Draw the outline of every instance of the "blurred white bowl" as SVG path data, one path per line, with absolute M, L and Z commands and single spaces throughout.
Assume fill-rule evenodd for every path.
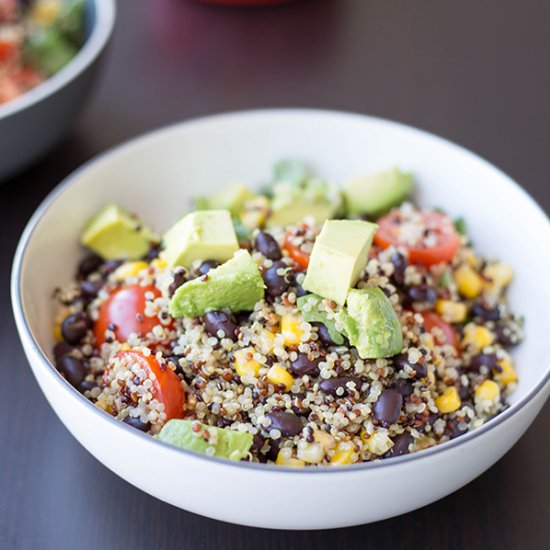
M 86 102 L 97 72 L 98 61 L 107 44 L 113 29 L 115 18 L 115 0 L 88 0 L 86 14 L 87 40 L 75 57 L 60 71 L 35 88 L 0 106 L 0 183 L 20 170 L 28 166 L 50 150 L 65 134 Z
M 514 444 L 532 422 L 550 393 L 550 344 L 546 333 L 549 302 L 550 244 L 550 221 L 532 199 L 502 172 L 470 152 L 427 133 L 387 121 L 352 114 L 304 110 L 264 110 L 216 116 L 172 126 L 119 147 L 80 168 L 47 197 L 28 224 L 17 249 L 12 276 L 12 297 L 16 322 L 29 362 L 47 399 L 67 428 L 98 460 L 132 484 L 169 503 L 203 515 L 227 521 L 261 527 L 303 529 L 340 527 L 375 521 L 415 509 L 453 492 L 489 468 Z M 442 206 L 454 216 L 464 215 L 477 248 L 513 264 L 517 274 L 509 295 L 515 310 L 526 315 L 526 341 L 515 351 L 520 380 L 510 408 L 481 428 L 452 441 L 419 453 L 391 459 L 340 468 L 294 469 L 219 460 L 170 447 L 119 422 L 89 403 L 58 374 L 52 363 L 53 287 L 68 282 L 82 253 L 77 241 L 86 220 L 108 201 L 115 201 L 135 212 L 161 231 L 188 208 L 192 196 L 213 191 L 235 178 L 252 184 L 263 181 L 275 160 L 290 156 L 311 160 L 318 173 L 335 181 L 395 164 L 415 173 L 421 204 Z

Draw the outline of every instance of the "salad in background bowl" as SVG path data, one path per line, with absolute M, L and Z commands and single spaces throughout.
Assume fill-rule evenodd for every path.
M 28 1 L 0 0 L 0 151 L 0 183 L 27 166 L 44 154 L 60 140 L 73 122 L 89 96 L 96 78 L 99 59 L 107 44 L 114 26 L 115 12 L 115 0 L 42 0 Z

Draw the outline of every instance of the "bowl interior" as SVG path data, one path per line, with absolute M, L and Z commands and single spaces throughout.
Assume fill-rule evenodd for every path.
M 81 168 L 48 198 L 34 216 L 22 240 L 24 246 L 19 277 L 22 305 L 29 327 L 42 351 L 50 358 L 53 341 L 52 328 L 55 306 L 52 296 L 53 289 L 70 281 L 77 262 L 84 252 L 77 242 L 84 224 L 105 202 L 114 201 L 135 212 L 160 232 L 190 208 L 193 196 L 218 190 L 235 179 L 256 186 L 269 178 L 271 164 L 283 157 L 295 157 L 309 161 L 320 175 L 336 182 L 396 164 L 415 173 L 418 199 L 422 205 L 442 207 L 453 216 L 464 216 L 476 248 L 483 254 L 500 258 L 513 266 L 517 275 L 509 292 L 513 310 L 526 316 L 526 342 L 513 351 L 518 363 L 520 382 L 510 402 L 517 403 L 548 372 L 550 361 L 550 343 L 545 331 L 550 292 L 550 255 L 542 252 L 550 247 L 550 225 L 547 218 L 530 197 L 501 172 L 469 152 L 434 136 L 390 122 L 357 115 L 316 111 L 276 110 L 221 115 L 173 126 L 124 145 Z

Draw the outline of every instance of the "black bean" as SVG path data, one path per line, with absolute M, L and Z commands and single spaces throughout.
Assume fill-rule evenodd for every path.
M 437 299 L 437 291 L 433 288 L 425 284 L 424 284 L 410 286 L 407 290 L 407 294 L 411 301 L 426 304 L 431 306 L 434 305 Z
M 169 285 L 168 289 L 168 293 L 170 297 L 172 297 L 176 291 L 185 281 L 185 272 L 181 270 L 174 272 L 173 278 L 173 282 Z
M 478 317 L 486 321 L 498 321 L 500 318 L 500 311 L 498 306 L 494 307 L 489 306 L 483 302 L 475 302 L 471 307 L 470 312 L 473 317 Z
M 459 396 L 462 401 L 466 400 L 469 396 L 470 392 L 470 387 L 461 384 L 458 389 Z
M 95 381 L 91 381 L 83 380 L 77 387 L 78 391 L 81 393 L 91 390 L 97 386 L 96 382 Z
M 79 312 L 81 313 L 72 314 L 66 317 L 62 323 L 61 328 L 61 333 L 65 341 L 70 344 L 78 344 L 84 337 L 92 325 L 90 318 L 85 312 Z
M 259 452 L 263 446 L 264 442 L 264 438 L 259 434 L 257 433 L 253 435 L 253 437 L 251 449 L 253 451 Z
M 107 277 L 112 273 L 119 267 L 122 265 L 123 261 L 121 260 L 110 260 L 103 263 L 100 267 L 100 271 L 103 277 Z
M 144 432 L 148 432 L 151 427 L 150 421 L 145 423 L 141 421 L 139 417 L 133 417 L 128 415 L 124 418 L 123 422 L 132 427 L 140 431 Z
M 92 273 L 98 270 L 103 263 L 103 260 L 98 255 L 92 254 L 85 257 L 78 265 L 78 276 L 83 279 Z
M 166 357 L 166 362 L 169 363 L 173 364 L 175 367 L 175 372 L 183 374 L 183 371 L 179 363 L 180 356 L 175 355 L 171 355 Z
M 57 343 L 54 347 L 53 352 L 55 361 L 60 360 L 63 356 L 67 355 L 76 348 L 64 341 Z
M 478 372 L 482 366 L 486 366 L 490 370 L 494 370 L 497 366 L 497 356 L 494 354 L 486 354 L 483 353 L 476 355 L 472 358 L 468 367 L 470 371 Z
M 100 280 L 96 281 L 85 280 L 80 283 L 80 288 L 83 295 L 88 298 L 94 298 L 102 287 L 104 282 Z
M 392 447 L 385 455 L 384 457 L 387 458 L 404 455 L 409 453 L 409 446 L 413 441 L 413 436 L 408 432 L 406 431 L 393 438 L 394 445 Z
M 361 391 L 362 382 L 360 378 L 351 376 L 342 376 L 328 379 L 324 379 L 319 382 L 319 388 L 323 393 L 334 396 L 339 397 L 348 395 L 351 390 L 347 386 L 348 383 L 353 382 L 355 383 L 355 390 L 359 392 Z M 341 387 L 343 391 L 338 391 Z
M 394 267 L 394 271 L 391 277 L 393 283 L 397 286 L 403 286 L 405 279 L 405 271 L 407 264 L 405 257 L 401 253 L 396 253 L 391 256 L 391 261 Z
M 322 343 L 328 346 L 333 346 L 338 345 L 333 341 L 327 328 L 323 323 L 316 322 L 309 323 L 318 329 L 318 336 Z
M 519 340 L 511 329 L 505 325 L 498 325 L 495 330 L 496 338 L 501 345 L 505 347 L 512 347 L 518 344 Z
M 158 258 L 161 248 L 160 244 L 156 244 L 156 245 L 151 246 L 150 250 L 147 253 L 143 258 L 143 260 L 149 263 L 153 260 L 157 258 Z
M 225 338 L 229 338 L 234 341 L 237 341 L 237 330 L 238 326 L 233 315 L 220 311 L 212 311 L 205 314 L 204 319 L 204 325 L 206 330 L 210 335 L 218 337 L 218 331 L 222 331 Z
M 270 425 L 266 428 L 269 431 L 276 429 L 280 431 L 284 435 L 290 437 L 297 435 L 302 431 L 303 425 L 301 419 L 296 415 L 294 413 L 282 411 L 274 411 L 265 415 L 270 421 Z
M 398 379 L 395 384 L 394 386 L 397 391 L 404 397 L 406 397 L 412 394 L 414 390 L 413 385 L 411 382 L 405 379 Z
M 270 461 L 275 462 L 277 458 L 280 448 L 281 441 L 280 439 L 276 440 L 271 440 L 270 438 L 269 443 L 269 447 L 265 455 L 265 458 Z
M 290 269 L 283 261 L 275 261 L 271 267 L 263 271 L 262 275 L 266 288 L 266 293 L 273 297 L 281 296 L 286 291 L 290 285 L 290 278 L 289 273 Z
M 226 428 L 232 425 L 233 423 L 234 422 L 224 417 L 220 417 L 217 421 L 216 423 L 217 427 L 224 428 Z M 210 406 L 209 409 L 210 411 Z
M 305 295 L 309 293 L 306 291 L 298 280 L 298 275 L 304 275 L 304 273 L 302 272 L 295 272 L 292 277 L 292 284 L 296 289 L 296 293 L 297 297 L 305 296 Z M 301 277 L 301 278 L 303 282 L 303 278 Z
M 380 421 L 383 426 L 387 427 L 394 423 L 399 417 L 401 412 L 401 408 L 403 404 L 403 396 L 396 390 L 391 388 L 383 390 L 383 391 L 374 405 L 373 410 L 375 418 Z
M 269 233 L 265 232 L 260 232 L 256 238 L 255 243 L 255 248 L 264 256 L 269 259 L 276 261 L 282 259 L 282 254 L 279 246 L 277 242 Z
M 399 354 L 393 358 L 393 363 L 395 367 L 399 370 L 401 370 L 408 366 L 416 372 L 416 376 L 420 378 L 426 377 L 428 373 L 427 368 L 423 363 L 411 363 L 408 359 L 408 354 Z
M 87 373 L 86 368 L 83 361 L 75 357 L 67 355 L 63 355 L 58 362 L 57 360 L 56 366 L 57 370 L 64 375 L 67 380 L 72 386 L 77 387 L 84 379 Z
M 207 260 L 203 262 L 202 262 L 197 271 L 200 276 L 206 275 L 211 269 L 214 269 L 220 265 L 220 263 L 216 260 Z
M 321 357 L 310 359 L 307 353 L 299 353 L 297 359 L 291 362 L 291 369 L 293 373 L 299 376 L 308 375 L 316 375 L 319 371 L 318 367 L 320 360 L 321 362 Z

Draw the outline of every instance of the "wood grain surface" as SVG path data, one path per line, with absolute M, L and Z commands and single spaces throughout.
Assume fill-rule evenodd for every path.
M 548 548 L 550 528 L 550 406 L 546 407 L 521 441 L 489 471 L 458 492 L 421 510 L 371 525 L 331 531 L 283 532 L 246 528 L 213 521 L 171 507 L 135 489 L 102 466 L 79 445 L 57 419 L 40 392 L 25 359 L 13 324 L 8 287 L 12 256 L 21 231 L 36 206 L 57 183 L 79 165 L 114 144 L 163 125 L 216 112 L 272 106 L 301 106 L 350 110 L 394 119 L 440 134 L 478 152 L 510 174 L 550 212 L 550 3 L 546 0 L 316 0 L 262 10 L 217 8 L 183 0 L 120 0 L 116 32 L 95 94 L 88 108 L 63 143 L 39 163 L 0 188 L 0 549 L 306 549 L 531 549 Z M 331 494 L 332 506 L 346 506 L 346 499 Z M 266 487 L 266 500 L 276 488 Z

